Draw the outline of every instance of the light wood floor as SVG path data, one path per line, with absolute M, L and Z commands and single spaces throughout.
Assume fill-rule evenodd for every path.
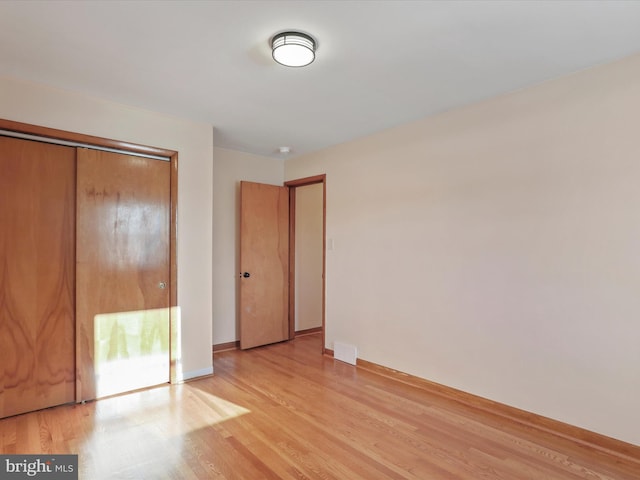
M 232 351 L 215 354 L 215 376 L 175 386 L 166 386 L 80 405 L 69 405 L 0 420 L 0 453 L 78 453 L 81 479 L 331 479 L 341 480 L 410 479 L 501 479 L 505 480 L 538 479 L 562 480 L 593 479 L 625 480 L 640 479 L 640 457 L 615 457 L 601 451 L 484 413 L 453 399 L 321 356 L 319 335 L 309 335 L 290 342 L 244 352 Z

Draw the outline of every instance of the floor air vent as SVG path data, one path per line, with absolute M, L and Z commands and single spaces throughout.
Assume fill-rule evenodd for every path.
M 334 344 L 334 358 L 341 361 L 354 365 L 356 365 L 357 354 L 357 350 L 356 346 L 336 341 Z

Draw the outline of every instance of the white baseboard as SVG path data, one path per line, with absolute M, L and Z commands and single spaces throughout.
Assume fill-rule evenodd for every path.
M 207 368 L 186 372 L 182 372 L 182 375 L 178 374 L 177 377 L 178 382 L 181 382 L 205 376 L 212 375 L 214 371 L 212 366 Z

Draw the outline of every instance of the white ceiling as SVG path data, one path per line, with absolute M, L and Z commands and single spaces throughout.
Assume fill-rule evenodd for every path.
M 309 152 L 447 110 L 640 52 L 640 1 L 303 1 L 0 1 L 0 73 L 213 124 L 216 146 L 279 158 L 278 146 L 291 146 L 293 156 Z M 294 28 L 315 36 L 319 44 L 315 63 L 298 69 L 279 66 L 270 57 L 269 39 L 276 33 Z

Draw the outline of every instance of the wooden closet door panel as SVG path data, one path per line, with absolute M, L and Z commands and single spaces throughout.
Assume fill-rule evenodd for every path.
M 75 238 L 75 149 L 26 140 L 0 137 L 0 417 L 8 416 L 75 401 L 75 342 L 74 338 Z
M 128 155 L 84 149 L 78 149 L 77 209 L 77 305 L 77 400 L 86 400 L 162 383 L 169 381 L 169 295 L 170 163 Z

